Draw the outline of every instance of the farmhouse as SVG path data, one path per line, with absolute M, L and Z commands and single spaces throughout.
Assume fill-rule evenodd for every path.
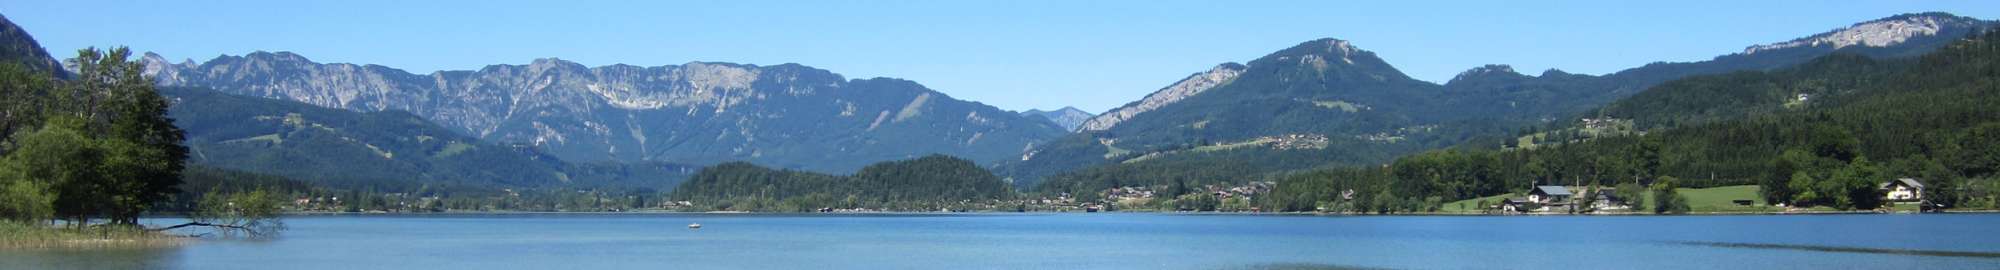
M 1527 200 L 1542 204 L 1559 204 L 1568 202 L 1573 195 L 1566 187 L 1560 186 L 1537 186 L 1530 191 Z
M 1916 179 L 1910 178 L 1899 178 L 1897 179 L 1880 184 L 1879 188 L 1884 191 L 1886 201 L 1918 201 L 1923 199 L 1922 196 L 1924 185 Z

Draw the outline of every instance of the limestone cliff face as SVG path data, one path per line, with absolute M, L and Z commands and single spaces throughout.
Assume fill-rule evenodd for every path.
M 1943 13 L 1920 13 L 1901 15 L 1858 23 L 1831 31 L 1785 42 L 1751 46 L 1745 49 L 1744 54 L 1754 54 L 1762 52 L 1792 48 L 1815 47 L 1839 49 L 1851 46 L 1876 47 L 1886 47 L 1901 44 L 1917 38 L 1936 37 L 1942 34 L 1960 33 L 1958 36 L 1943 36 L 1948 39 L 1962 37 L 1962 32 L 1974 29 L 1990 28 L 1993 22 Z
M 986 162 L 1014 156 L 1030 145 L 1065 133 L 1061 128 L 981 104 L 957 100 L 909 81 L 893 79 L 849 80 L 831 72 L 795 64 L 768 66 L 700 62 L 652 67 L 621 65 L 593 67 L 553 58 L 539 59 L 525 65 L 494 65 L 471 71 L 440 71 L 423 76 L 384 66 L 316 62 L 288 52 L 257 52 L 242 56 L 224 56 L 202 63 L 171 63 L 156 55 L 146 56 L 147 70 L 161 85 L 207 87 L 233 94 L 299 101 L 319 106 L 364 111 L 404 110 L 469 135 L 493 142 L 534 145 L 569 161 L 666 161 L 704 164 L 741 159 L 779 167 L 845 172 L 876 161 L 912 158 L 939 152 Z M 895 122 L 876 120 L 893 114 Z
M 1238 77 L 1246 67 L 1240 64 L 1232 63 L 1225 63 L 1203 72 L 1193 74 L 1181 80 L 1144 97 L 1140 100 L 1114 109 L 1091 118 L 1080 126 L 1081 131 L 1099 131 L 1108 130 L 1122 122 L 1143 113 L 1183 100 L 1224 84 Z

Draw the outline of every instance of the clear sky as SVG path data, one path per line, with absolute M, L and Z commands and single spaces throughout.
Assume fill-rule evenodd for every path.
M 913 80 L 952 96 L 1014 110 L 1070 106 L 1097 113 L 1136 99 L 1181 78 L 1224 62 L 1243 62 L 1311 39 L 1330 37 L 1349 40 L 1419 79 L 1441 83 L 1461 71 L 1484 64 L 1509 64 L 1530 76 L 1552 67 L 1575 73 L 1602 74 L 1657 61 L 1693 61 L 1741 51 L 1745 46 L 1789 40 L 1863 21 L 1909 12 L 1943 11 L 1990 20 L 2000 17 L 2000 1 L 1649 1 L 1641 4 L 1624 1 L 1487 1 L 1351 3 L 1347 1 L 485 1 L 173 1 L 0 0 L 0 13 L 22 26 L 60 58 L 86 46 L 123 45 L 175 59 L 207 60 L 220 55 L 239 55 L 258 50 L 295 52 L 319 62 L 380 64 L 422 74 L 438 70 L 469 70 L 493 64 L 525 64 L 536 58 L 555 57 L 594 66 L 621 63 L 648 66 L 714 61 L 767 65 L 798 63 L 834 71 L 850 78 L 893 77 Z

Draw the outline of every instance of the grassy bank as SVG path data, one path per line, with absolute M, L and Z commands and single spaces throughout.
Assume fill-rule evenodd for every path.
M 1708 188 L 1701 188 L 1691 189 L 1687 188 L 1677 189 L 1676 192 L 1687 198 L 1691 212 L 1704 213 L 1762 212 L 1784 212 L 1783 208 L 1770 205 L 1759 195 L 1760 187 L 1753 185 L 1739 185 Z M 1746 205 L 1735 204 L 1736 200 L 1750 200 L 1752 204 Z M 1647 198 L 1650 202 L 1652 198 L 1649 192 Z
M 1440 208 L 1439 212 L 1443 213 L 1458 214 L 1472 214 L 1483 213 L 1486 209 L 1480 208 L 1479 202 L 1486 202 L 1489 207 L 1496 205 L 1503 199 L 1511 197 L 1518 197 L 1522 195 L 1512 193 L 1504 194 L 1463 200 L 1447 203 Z
M 0 250 L 13 249 L 52 249 L 69 248 L 90 249 L 113 248 L 147 248 L 172 246 L 183 242 L 184 238 L 132 227 L 102 226 L 80 229 L 55 227 L 39 224 L 30 224 L 11 221 L 0 221 Z

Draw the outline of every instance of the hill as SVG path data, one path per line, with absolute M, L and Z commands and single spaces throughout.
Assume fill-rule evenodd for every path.
M 1897 15 L 1787 42 L 1749 47 L 1743 52 L 1690 63 L 1656 63 L 1600 76 L 1572 74 L 1553 69 L 1538 76 L 1523 75 L 1502 64 L 1472 68 L 1443 85 L 1409 79 L 1376 55 L 1340 39 L 1311 40 L 1243 64 L 1228 63 L 1188 77 L 1144 98 L 1091 119 L 1079 132 L 1032 149 L 1020 160 L 1001 165 L 997 170 L 1022 186 L 1035 186 L 1044 180 L 1065 182 L 1057 186 L 1078 186 L 1077 182 L 1105 183 L 1110 180 L 1156 184 L 1175 181 L 1208 182 L 1239 182 L 1275 173 L 1325 166 L 1379 165 L 1403 155 L 1521 132 L 1523 128 L 1549 126 L 1551 120 L 1568 119 L 1667 81 L 1690 76 L 1781 69 L 1836 53 L 1885 58 L 1905 57 L 1933 50 L 1969 33 L 1993 27 L 1993 22 L 1940 13 Z M 1151 161 L 1199 164 L 1206 160 L 1212 164 L 1231 164 L 1252 176 L 1221 177 L 1170 169 L 1186 165 L 1144 164 Z M 1278 144 L 1283 138 L 1306 138 L 1304 143 Z M 1117 173 L 1147 171 L 1146 177 Z M 1881 37 L 1867 40 L 1849 40 L 1854 36 Z M 1157 167 L 1168 171 L 1116 167 Z M 1245 153 L 1223 154 L 1198 149 Z M 1215 160 L 1207 157 L 1229 157 L 1235 160 Z M 1109 188 L 1085 183 L 1088 188 Z M 1500 145 L 1500 139 L 1484 143 Z
M 36 42 L 34 38 L 22 28 L 0 15 L 0 63 L 9 63 L 18 64 L 33 72 L 42 72 L 55 74 L 59 77 L 65 76 L 68 72 L 63 69 L 63 65 Z
M 1436 206 L 1430 203 L 1520 192 L 1533 185 L 1603 186 L 1632 185 L 1634 189 L 1666 182 L 1671 186 L 1704 187 L 1752 185 L 1765 201 L 1795 206 L 1821 206 L 1842 209 L 1870 209 L 1882 206 L 1877 185 L 1889 179 L 1912 178 L 1924 182 L 1927 202 L 1946 207 L 1994 207 L 2000 184 L 2000 143 L 2000 110 L 1991 104 L 2000 104 L 2000 82 L 2000 31 L 1952 42 L 1920 57 L 1877 60 L 1855 55 L 1829 55 L 1792 68 L 1693 77 L 1669 82 L 1609 105 L 1593 116 L 1634 119 L 1641 132 L 1581 139 L 1550 147 L 1495 149 L 1478 145 L 1406 156 L 1384 167 L 1321 169 L 1283 177 L 1276 192 L 1264 202 L 1274 209 L 1364 209 L 1368 211 L 1419 211 Z M 1341 197 L 1352 190 L 1356 197 Z
M 715 210 L 800 212 L 826 208 L 837 209 L 867 209 L 905 211 L 927 211 L 942 208 L 962 209 L 995 207 L 998 200 L 1012 198 L 1012 190 L 996 176 L 970 161 L 948 156 L 934 155 L 916 159 L 885 162 L 869 165 L 853 175 L 839 176 L 801 171 L 772 169 L 741 162 L 724 163 L 704 168 L 668 195 L 671 200 L 691 201 L 698 207 Z

